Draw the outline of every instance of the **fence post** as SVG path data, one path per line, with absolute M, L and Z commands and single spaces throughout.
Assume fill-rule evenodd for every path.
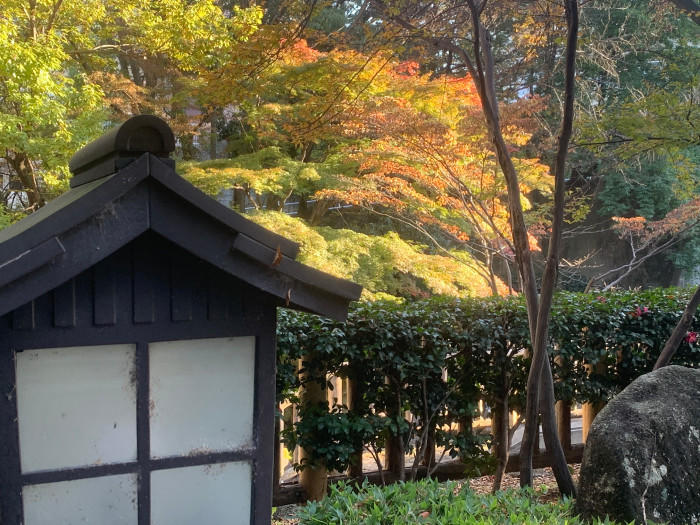
M 460 417 L 458 421 L 458 432 L 461 434 L 466 434 L 471 435 L 473 432 L 473 415 L 465 415 Z M 464 454 L 460 454 L 460 460 L 464 463 L 466 463 L 468 458 Z
M 386 434 L 385 461 L 388 470 L 395 475 L 397 480 L 405 481 L 405 447 L 402 435 L 394 435 L 387 429 Z M 400 397 L 396 397 L 394 406 L 389 407 L 389 416 L 393 418 L 398 418 L 401 413 Z M 388 386 L 392 384 L 390 378 L 386 377 L 385 381 Z
M 565 452 L 571 449 L 571 400 L 560 400 L 555 402 L 555 415 L 557 424 L 558 438 Z M 557 352 L 554 358 L 555 365 L 564 375 L 568 372 L 570 368 L 562 357 L 561 353 Z
M 316 467 L 306 467 L 301 470 L 299 474 L 299 479 L 300 483 L 305 490 L 309 500 L 317 501 L 321 500 L 325 496 L 327 487 L 327 470 L 324 465 Z M 299 393 L 300 405 L 306 405 L 327 404 L 327 395 L 326 390 L 323 385 L 315 381 L 305 381 L 307 374 L 300 372 L 300 378 L 302 382 Z M 300 448 L 300 463 L 304 465 L 304 459 L 311 457 L 311 451 Z M 303 366 L 302 359 L 299 362 L 300 371 Z M 307 355 L 306 360 L 312 357 Z
M 401 445 L 401 437 L 392 435 L 387 430 L 387 438 L 385 450 L 385 462 L 388 470 L 396 476 L 396 479 L 403 480 L 405 477 L 405 460 L 403 448 Z
M 275 422 L 274 449 L 273 485 L 273 497 L 277 496 L 279 490 L 281 474 L 281 454 L 282 456 L 280 435 L 281 429 L 281 417 L 276 417 Z M 280 408 L 277 404 L 277 411 L 279 412 Z
M 429 430 L 428 435 L 426 441 L 425 449 L 422 456 L 420 464 L 426 466 L 429 472 L 436 464 L 436 451 L 435 432 L 435 428 Z
M 571 402 L 569 401 L 561 400 L 556 402 L 555 409 L 557 424 L 559 439 L 564 450 L 567 451 L 571 449 L 572 442 L 571 437 Z
M 596 403 L 586 403 L 582 405 L 582 441 L 585 443 L 593 421 L 595 417 L 602 409 L 605 405 L 604 401 Z M 606 370 L 606 365 L 604 361 L 600 361 L 594 364 L 587 364 L 586 367 L 589 375 L 594 372 L 598 374 L 604 374 Z
M 346 381 L 346 396 L 348 404 L 348 408 L 350 411 L 357 410 L 359 406 L 360 393 L 358 389 L 356 380 L 352 377 L 348 377 Z M 349 476 L 355 478 L 361 478 L 363 474 L 363 467 L 362 463 L 363 457 L 363 448 L 359 448 L 352 456 L 349 469 Z

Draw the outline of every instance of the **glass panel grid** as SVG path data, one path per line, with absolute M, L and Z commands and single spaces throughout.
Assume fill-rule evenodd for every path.
M 57 470 L 50 479 L 63 479 L 60 470 L 137 461 L 135 344 L 32 350 L 17 353 L 18 421 L 23 474 Z M 255 337 L 240 337 L 157 343 L 149 343 L 149 414 L 151 457 L 172 457 L 231 451 L 252 446 L 255 381 Z M 249 460 L 157 470 L 145 475 L 150 477 L 151 523 L 185 524 L 192 523 L 247 525 L 251 523 L 252 468 Z M 113 524 L 138 523 L 138 475 L 133 473 L 24 485 L 22 495 L 26 525 L 88 523 Z

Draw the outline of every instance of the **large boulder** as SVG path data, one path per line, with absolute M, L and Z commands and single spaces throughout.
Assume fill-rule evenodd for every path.
M 638 523 L 659 522 L 682 525 L 700 524 L 700 371 L 678 366 L 667 366 L 638 378 L 610 402 L 595 418 L 584 449 L 576 507 L 576 511 L 586 518 L 606 516 L 624 522 L 634 520 Z

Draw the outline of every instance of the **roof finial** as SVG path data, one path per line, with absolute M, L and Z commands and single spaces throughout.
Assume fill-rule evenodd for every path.
M 162 158 L 169 158 L 169 154 L 175 149 L 175 142 L 173 132 L 164 120 L 152 115 L 138 115 L 131 118 L 114 128 L 76 152 L 69 162 L 69 167 L 73 175 L 70 184 L 72 188 L 114 173 L 145 153 L 149 153 Z

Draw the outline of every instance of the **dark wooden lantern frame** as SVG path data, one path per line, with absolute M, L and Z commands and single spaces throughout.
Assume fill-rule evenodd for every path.
M 298 245 L 251 222 L 213 200 L 178 176 L 168 155 L 174 148 L 173 136 L 166 124 L 153 116 L 136 116 L 77 153 L 71 161 L 72 189 L 32 215 L 0 233 L 0 523 L 23 524 L 22 486 L 128 473 L 138 474 L 138 525 L 150 524 L 150 471 L 233 461 L 251 461 L 253 476 L 251 510 L 251 524 L 269 525 L 272 495 L 275 394 L 275 353 L 276 307 L 285 306 L 343 319 L 350 301 L 359 298 L 361 287 L 297 263 Z M 21 474 L 16 400 L 15 353 L 32 349 L 133 343 L 135 349 L 137 461 Z M 153 459 L 150 455 L 148 346 L 151 342 L 242 336 L 255 336 L 255 374 L 253 446 L 232 451 Z

